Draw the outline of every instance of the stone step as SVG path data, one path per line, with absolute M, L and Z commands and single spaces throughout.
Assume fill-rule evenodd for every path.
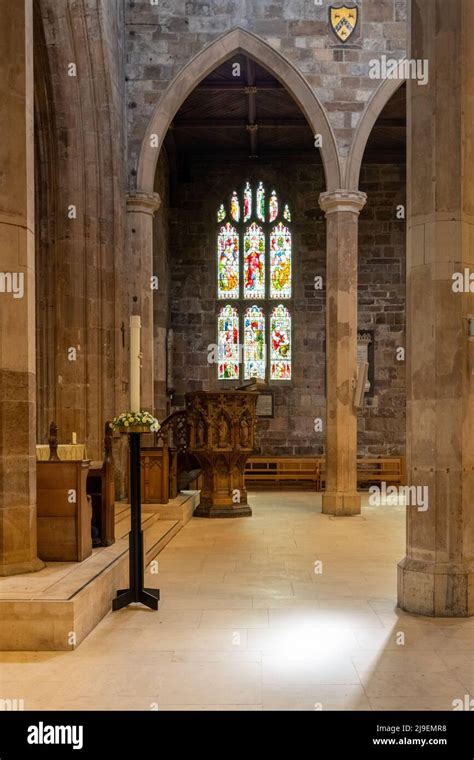
M 0 651 L 57 651 L 74 649 L 110 610 L 117 590 L 128 586 L 129 567 L 128 536 L 130 528 L 130 506 L 124 501 L 115 504 L 116 540 L 112 546 L 95 548 L 90 557 L 80 563 L 46 563 L 46 567 L 37 572 L 2 579 L 0 591 Z M 145 565 L 149 564 L 191 517 L 195 508 L 199 503 L 199 492 L 182 492 L 167 505 L 143 505 L 142 522 L 144 535 Z

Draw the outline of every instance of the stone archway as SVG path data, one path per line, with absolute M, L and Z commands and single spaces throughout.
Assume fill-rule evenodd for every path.
M 243 52 L 265 68 L 282 83 L 303 112 L 314 134 L 320 134 L 322 138 L 321 156 L 324 168 L 327 191 L 337 190 L 341 185 L 341 166 L 334 134 L 324 109 L 314 92 L 299 71 L 285 58 L 259 37 L 241 28 L 236 28 L 205 47 L 179 72 L 157 103 L 142 140 L 137 166 L 136 187 L 130 189 L 127 201 L 128 252 L 139 265 L 135 266 L 136 278 L 128 282 L 130 310 L 142 316 L 142 344 L 149 347 L 147 354 L 142 360 L 141 395 L 143 408 L 154 409 L 154 373 L 153 346 L 154 342 L 153 299 L 147 286 L 153 273 L 153 217 L 160 204 L 160 199 L 154 191 L 155 172 L 164 138 L 173 119 L 182 104 L 202 79 L 234 54 Z
M 142 141 L 137 170 L 137 187 L 139 192 L 153 193 L 155 171 L 160 150 L 153 146 L 152 135 L 158 135 L 159 148 L 163 143 L 168 128 L 179 108 L 198 83 L 223 62 L 237 52 L 244 52 L 263 66 L 283 84 L 304 113 L 314 134 L 319 133 L 322 137 L 321 155 L 325 171 L 326 187 L 328 191 L 341 187 L 341 169 L 334 134 L 324 109 L 314 92 L 301 74 L 288 60 L 259 37 L 241 28 L 236 28 L 213 42 L 198 53 L 179 73 L 172 81 L 156 106 Z

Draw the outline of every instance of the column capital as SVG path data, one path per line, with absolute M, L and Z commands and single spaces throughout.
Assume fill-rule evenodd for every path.
M 155 192 L 152 193 L 139 191 L 130 191 L 126 196 L 127 213 L 132 212 L 144 213 L 153 216 L 160 207 L 161 203 L 161 198 L 159 194 Z
M 367 198 L 366 193 L 342 189 L 321 193 L 319 197 L 319 205 L 326 215 L 338 212 L 349 212 L 359 214 L 366 202 Z

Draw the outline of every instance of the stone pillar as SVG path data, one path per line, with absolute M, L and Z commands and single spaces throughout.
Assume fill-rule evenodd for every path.
M 474 365 L 469 355 L 468 316 L 474 314 L 474 293 L 453 291 L 453 273 L 474 272 L 474 53 L 471 4 L 458 0 L 446 3 L 429 0 L 413 0 L 411 24 L 412 58 L 429 60 L 429 81 L 423 87 L 415 81 L 408 81 L 407 240 L 407 473 L 409 486 L 427 487 L 428 504 L 407 506 L 407 556 L 399 563 L 398 584 L 398 605 L 407 611 L 436 616 L 468 616 L 474 614 Z
M 337 515 L 351 515 L 360 513 L 360 497 L 357 492 L 357 417 L 353 403 L 354 381 L 356 377 L 357 357 L 357 325 L 358 216 L 366 201 L 366 194 L 356 191 L 338 190 L 321 194 L 320 205 L 326 215 L 327 226 L 326 323 L 326 489 L 322 496 L 323 513 Z
M 39 570 L 44 564 L 36 557 L 36 476 L 35 315 L 34 181 L 33 126 L 33 45 L 32 0 L 0 0 L 0 175 L 0 245 L 1 257 L 0 288 L 0 576 Z
M 146 193 L 137 191 L 127 194 L 127 219 L 128 241 L 126 256 L 129 257 L 131 277 L 128 286 L 130 314 L 137 314 L 141 316 L 142 329 L 141 334 L 142 365 L 141 376 L 141 404 L 142 410 L 154 411 L 154 383 L 153 346 L 154 342 L 153 327 L 153 301 L 152 276 L 155 274 L 153 270 L 153 216 L 160 206 L 161 201 L 158 193 Z

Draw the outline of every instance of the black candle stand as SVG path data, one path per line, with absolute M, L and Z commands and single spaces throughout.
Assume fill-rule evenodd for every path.
M 152 609 L 157 610 L 160 597 L 160 589 L 144 588 L 144 564 L 143 533 L 141 523 L 141 479 L 140 440 L 141 432 L 126 431 L 129 436 L 130 460 L 130 497 L 131 529 L 129 535 L 129 578 L 130 588 L 117 590 L 117 596 L 111 604 L 114 611 L 118 610 L 132 603 L 139 602 Z

